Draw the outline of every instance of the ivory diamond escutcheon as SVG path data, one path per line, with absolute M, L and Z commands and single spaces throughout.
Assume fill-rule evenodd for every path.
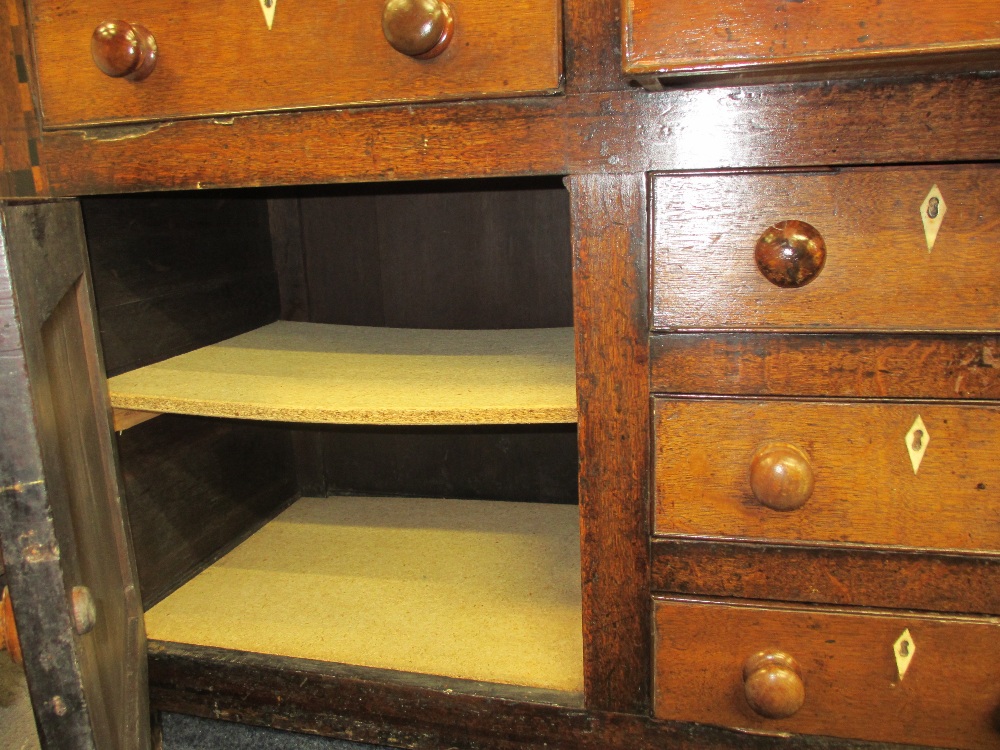
M 277 0 L 259 0 L 269 31 L 273 24 Z
M 947 206 L 938 187 L 935 183 L 921 205 L 920 210 L 928 251 L 929 253 L 933 248 L 947 210 Z
M 907 433 L 905 438 L 906 446 L 911 462 L 914 474 L 917 474 L 918 470 L 928 446 L 930 439 L 929 433 L 920 415 L 918 415 Z
M 909 630 L 906 628 L 895 642 L 893 648 L 900 682 L 904 677 L 909 667 L 915 651 L 915 644 Z

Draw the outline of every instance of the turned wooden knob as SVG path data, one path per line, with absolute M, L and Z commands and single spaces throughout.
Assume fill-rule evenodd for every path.
M 94 31 L 91 41 L 91 51 L 94 62 L 101 71 L 111 77 L 123 77 L 128 80 L 139 81 L 149 76 L 155 67 L 157 56 L 157 45 L 151 33 L 141 25 L 117 20 L 102 23 Z
M 22 654 L 14 620 L 11 602 L 8 590 L 5 586 L 0 597 L 0 651 L 6 650 L 11 659 L 18 665 L 23 663 Z
M 773 719 L 787 718 L 795 714 L 803 705 L 805 697 L 805 688 L 797 662 L 788 654 L 775 650 L 767 650 L 756 654 L 745 660 L 743 673 L 745 697 L 751 708 L 762 717 Z
M 756 499 L 763 505 L 774 510 L 783 511 L 795 510 L 803 506 L 810 497 L 814 487 L 814 480 L 812 468 L 808 456 L 796 446 L 785 443 L 771 443 L 758 449 L 751 460 L 749 473 L 751 489 Z
M 769 227 L 759 238 L 755 247 L 755 260 L 758 268 L 767 280 L 781 288 L 795 288 L 804 286 L 814 279 L 822 269 L 826 258 L 825 242 L 816 228 L 804 221 L 786 220 Z
M 450 41 L 454 24 L 452 12 L 447 3 L 442 0 L 386 0 L 383 11 L 382 27 L 385 37 L 391 46 L 399 52 L 415 58 L 426 59 L 434 57 L 442 53 Z

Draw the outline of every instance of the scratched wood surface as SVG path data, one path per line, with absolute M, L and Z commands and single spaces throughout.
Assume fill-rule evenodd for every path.
M 53 193 L 67 195 L 159 189 L 548 174 L 831 164 L 857 164 L 997 159 L 1000 121 L 995 114 L 1000 78 L 985 74 L 899 81 L 880 79 L 671 91 L 658 94 L 636 91 L 516 100 L 330 110 L 279 116 L 236 117 L 231 124 L 195 120 L 140 127 L 51 132 L 44 137 L 45 168 Z
M 654 601 L 655 639 L 654 712 L 659 718 L 685 720 L 768 732 L 796 732 L 977 750 L 995 746 L 1000 738 L 995 721 L 1000 692 L 994 680 L 1000 661 L 996 646 L 1000 625 L 996 618 L 964 618 L 865 610 L 838 610 L 736 602 L 716 602 L 657 597 Z M 744 697 L 743 664 L 750 655 L 772 648 L 792 655 L 800 665 L 806 700 L 796 714 L 787 719 L 766 719 L 753 712 Z M 915 649 L 904 678 L 899 677 L 893 646 L 905 629 L 909 629 Z
M 649 0 L 623 0 L 624 69 L 630 73 L 680 73 L 693 71 L 747 69 L 799 63 L 871 63 L 885 57 L 898 64 L 894 58 L 1000 48 L 1000 11 L 992 0 L 836 0 L 822 3 L 792 2 L 763 7 L 749 0 L 741 0 L 721 6 L 708 0 L 696 0 L 679 13 L 671 6 Z

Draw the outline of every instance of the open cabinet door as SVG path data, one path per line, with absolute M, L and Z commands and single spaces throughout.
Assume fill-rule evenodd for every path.
M 80 208 L 75 201 L 0 205 L 0 538 L 29 687 L 43 748 L 88 748 L 116 750 L 150 747 L 145 635 L 133 556 L 119 485 L 101 353 L 95 332 L 94 309 Z

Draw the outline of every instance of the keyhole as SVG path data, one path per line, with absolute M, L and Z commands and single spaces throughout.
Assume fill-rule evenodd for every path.
M 913 450 L 918 451 L 921 449 L 922 445 L 923 431 L 921 430 L 915 430 L 913 437 L 912 446 Z
M 937 197 L 933 197 L 929 200 L 927 212 L 928 217 L 932 219 L 937 218 L 939 211 L 939 205 L 940 201 Z
M 900 655 L 904 657 L 909 656 L 909 645 L 910 645 L 908 641 L 905 640 L 900 643 Z

